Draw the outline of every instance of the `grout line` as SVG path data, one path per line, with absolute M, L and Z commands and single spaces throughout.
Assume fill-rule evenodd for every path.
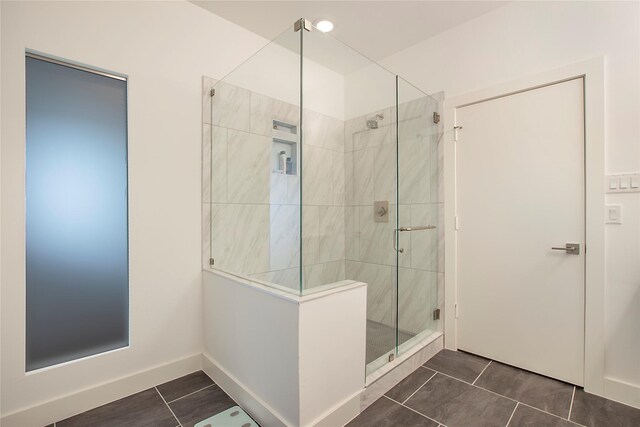
M 425 382 L 400 404 L 404 405 L 414 394 L 415 394 L 423 387 L 438 373 L 434 371 L 434 374 L 429 377 Z
M 215 385 L 215 383 L 212 383 L 212 384 L 192 392 L 180 397 L 173 400 L 167 403 L 172 403 L 189 396 L 199 392 Z
M 167 407 L 174 417 L 178 423 L 178 427 L 182 427 L 182 426 L 180 421 L 162 395 L 157 388 L 158 387 L 154 387 L 154 388 L 161 398 Z
M 506 427 L 508 427 L 516 411 L 519 404 L 519 402 L 516 402 L 516 406 L 515 406 L 513 411 L 512 412 L 510 417 L 506 425 Z
M 573 424 L 580 426 L 587 427 L 583 425 L 566 419 L 562 417 L 555 414 L 553 414 L 541 409 L 522 402 L 517 402 L 521 405 L 523 405 L 546 414 L 565 421 L 569 421 Z
M 385 395 L 382 396 L 392 401 L 393 402 L 398 404 L 405 408 L 406 408 L 430 420 L 440 424 L 439 422 L 415 410 L 407 406 L 406 406 L 399 402 Z M 443 423 L 442 425 L 445 427 L 446 427 Z
M 492 360 L 489 360 L 488 364 L 487 364 L 475 380 L 470 384 L 474 385 L 480 377 L 485 371 L 492 362 Z
M 574 385 L 573 390 L 569 412 L 567 419 L 570 421 L 571 411 L 572 413 L 572 408 L 574 400 L 576 389 L 576 385 L 575 387 Z

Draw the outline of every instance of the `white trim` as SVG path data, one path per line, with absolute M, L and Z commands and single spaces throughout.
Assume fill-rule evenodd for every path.
M 216 363 L 210 355 L 202 353 L 202 370 L 236 402 L 247 412 L 249 413 L 263 425 L 281 427 L 288 426 L 281 415 L 265 402 L 257 396 L 247 387 L 235 378 L 233 375 Z
M 598 57 L 539 74 L 451 98 L 444 101 L 444 136 L 445 238 L 445 330 L 445 349 L 457 350 L 455 309 L 457 284 L 457 247 L 455 226 L 456 204 L 456 156 L 453 127 L 455 123 L 456 108 L 464 105 L 569 79 L 584 76 L 585 92 L 585 212 L 586 219 L 585 238 L 588 245 L 585 251 L 585 363 L 584 382 L 585 390 L 591 393 L 605 396 L 604 377 L 604 270 L 605 266 L 604 245 L 604 173 L 605 107 L 604 76 L 605 58 Z
M 156 386 L 196 371 L 201 370 L 201 354 L 196 354 L 181 359 L 105 383 L 86 389 L 3 416 L 0 420 L 1 427 L 16 427 L 48 425 L 102 405 Z
M 604 377 L 604 395 L 609 399 L 628 405 L 635 407 L 640 409 L 640 385 L 630 384 L 622 381 L 607 377 Z
M 351 280 L 343 280 L 314 288 L 313 292 L 305 293 L 301 295 L 292 292 L 290 288 L 268 282 L 246 277 L 242 275 L 228 272 L 223 270 L 213 268 L 203 270 L 203 274 L 211 274 L 235 281 L 239 285 L 245 286 L 256 290 L 293 303 L 300 304 L 313 300 L 326 297 L 338 293 L 347 291 L 359 287 L 368 286 L 363 282 L 359 282 Z

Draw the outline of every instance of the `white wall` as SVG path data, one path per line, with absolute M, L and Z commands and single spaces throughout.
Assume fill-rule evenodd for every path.
M 640 48 L 640 2 L 514 2 L 384 59 L 382 64 L 429 93 L 444 90 L 448 97 L 534 74 L 600 55 L 606 57 L 606 173 L 637 172 L 640 168 Z M 606 332 L 605 377 L 615 383 L 640 387 L 640 271 L 640 194 L 606 195 L 606 203 L 623 205 L 624 224 L 604 226 L 606 235 Z
M 200 193 L 201 89 L 202 75 L 223 76 L 265 43 L 263 39 L 186 2 L 1 2 L 2 99 L 2 233 L 2 299 L 1 398 L 3 415 L 124 376 L 201 352 L 202 320 L 201 295 L 201 204 Z M 130 305 L 131 347 L 25 375 L 25 248 L 24 243 L 25 83 L 24 56 L 26 48 L 129 75 Z
M 245 62 L 226 76 L 219 76 L 223 81 L 293 105 L 300 106 L 300 58 L 299 54 L 300 44 L 299 34 L 292 29 L 280 35 L 253 56 L 245 58 Z M 342 120 L 344 116 L 344 76 L 320 64 L 305 57 L 303 65 L 304 108 L 324 114 Z

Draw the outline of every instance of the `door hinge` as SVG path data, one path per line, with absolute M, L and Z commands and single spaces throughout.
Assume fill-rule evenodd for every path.
M 211 88 L 210 91 L 210 97 L 214 97 L 216 92 L 215 88 Z
M 213 267 L 214 265 L 214 258 L 209 258 L 209 266 Z
M 457 302 L 454 306 L 454 311 L 455 317 L 457 320 L 458 316 L 458 305 Z
M 457 142 L 458 140 L 458 131 L 462 129 L 462 126 L 454 126 L 453 131 L 454 129 L 454 141 Z
M 439 113 L 437 112 L 433 112 L 433 121 L 436 125 L 437 124 L 440 122 L 441 117 Z
M 458 216 L 455 216 L 454 219 L 454 227 L 456 231 L 459 230 L 459 220 Z
M 433 311 L 433 320 L 439 320 L 440 318 L 440 309 L 438 308 Z

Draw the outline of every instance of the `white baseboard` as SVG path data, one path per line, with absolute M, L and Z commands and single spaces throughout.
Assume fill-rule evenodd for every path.
M 360 406 L 361 396 L 366 390 L 362 389 L 344 401 L 332 408 L 320 417 L 312 422 L 310 426 L 317 427 L 329 427 L 344 426 L 351 420 L 361 413 L 361 404 Z
M 640 409 L 640 386 L 627 383 L 610 378 L 604 377 L 604 397 Z
M 232 398 L 261 425 L 272 427 L 299 427 L 298 423 L 294 425 L 285 421 L 278 413 L 239 381 L 231 374 L 219 365 L 207 354 L 203 354 L 203 370 Z M 363 389 L 343 401 L 312 422 L 307 427 L 330 427 L 343 426 L 360 413 L 360 402 Z
M 202 365 L 201 353 L 181 359 L 92 387 L 22 410 L 5 415 L 0 420 L 0 426 L 5 427 L 39 427 L 56 422 L 119 399 L 191 373 L 200 370 Z
M 208 354 L 202 353 L 202 368 L 205 373 L 248 413 L 255 418 L 260 425 L 278 427 L 289 427 L 289 424 L 272 408 L 241 383 L 231 374 L 217 363 Z

